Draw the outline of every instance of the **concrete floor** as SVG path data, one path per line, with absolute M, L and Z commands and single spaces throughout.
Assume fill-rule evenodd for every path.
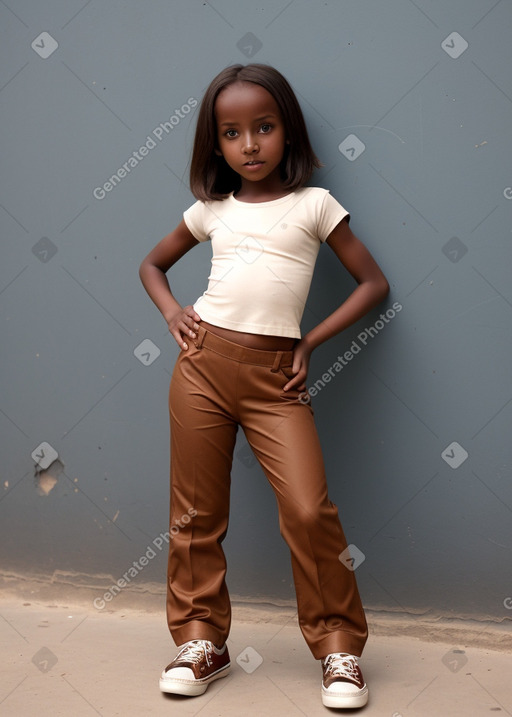
M 371 636 L 360 664 L 370 689 L 370 703 L 362 710 L 330 710 L 322 706 L 320 696 L 320 665 L 310 655 L 292 613 L 271 616 L 256 609 L 235 609 L 229 648 L 233 667 L 229 676 L 212 684 L 202 697 L 188 698 L 161 695 L 157 677 L 176 652 L 168 634 L 163 611 L 149 613 L 128 608 L 109 612 L 95 610 L 89 605 L 66 606 L 8 598 L 0 602 L 0 717 L 72 715 L 78 717 L 125 715 L 170 715 L 210 717 L 264 717 L 269 716 L 292 717 L 358 713 L 370 717 L 478 717 L 493 714 L 512 715 L 511 656 L 505 652 L 450 644 L 424 642 L 412 637 Z

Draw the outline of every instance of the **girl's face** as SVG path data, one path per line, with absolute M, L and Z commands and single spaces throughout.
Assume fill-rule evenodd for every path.
M 215 105 L 215 114 L 217 125 L 218 154 L 222 155 L 227 163 L 242 178 L 242 189 L 247 183 L 261 182 L 261 189 L 273 189 L 281 186 L 279 166 L 284 154 L 286 141 L 285 129 L 279 108 L 273 96 L 261 86 L 250 82 L 237 82 L 223 89 L 218 95 Z

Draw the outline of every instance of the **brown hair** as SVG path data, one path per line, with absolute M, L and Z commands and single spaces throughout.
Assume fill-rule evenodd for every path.
M 322 166 L 311 146 L 301 108 L 289 83 L 281 73 L 271 66 L 260 64 L 250 64 L 245 66 L 238 64 L 227 67 L 214 78 L 205 92 L 199 111 L 193 148 L 190 171 L 190 183 L 191 191 L 197 199 L 204 201 L 226 198 L 230 192 L 237 191 L 241 184 L 239 175 L 231 169 L 222 156 L 218 156 L 214 150 L 218 148 L 217 137 L 217 129 L 214 110 L 217 97 L 222 90 L 233 83 L 243 81 L 260 85 L 272 95 L 281 111 L 286 135 L 290 142 L 286 147 L 280 167 L 284 187 L 292 191 L 301 187 L 308 181 L 315 167 Z

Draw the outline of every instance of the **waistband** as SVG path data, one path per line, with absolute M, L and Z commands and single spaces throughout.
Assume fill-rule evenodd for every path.
M 247 347 L 228 340 L 210 332 L 200 325 L 197 333 L 197 337 L 193 342 L 197 348 L 207 348 L 225 357 L 239 362 L 262 366 L 270 367 L 272 372 L 276 372 L 281 365 L 291 365 L 293 358 L 293 350 L 283 351 L 263 350 Z

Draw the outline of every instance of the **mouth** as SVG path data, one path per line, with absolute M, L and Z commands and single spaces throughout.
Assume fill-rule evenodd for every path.
M 244 162 L 244 166 L 258 166 L 262 164 L 263 164 L 263 162 L 258 160 L 252 160 L 245 163 Z

